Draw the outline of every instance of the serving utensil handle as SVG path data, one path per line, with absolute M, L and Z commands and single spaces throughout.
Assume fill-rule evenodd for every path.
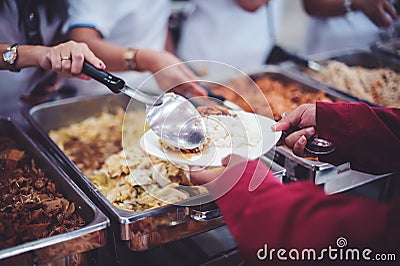
M 227 99 L 225 97 L 219 94 L 214 93 L 213 91 L 206 87 L 203 87 L 204 90 L 206 90 L 208 97 L 216 99 L 222 102 L 223 102 Z
M 105 71 L 98 69 L 91 64 L 86 61 L 85 60 L 83 65 L 82 72 L 82 73 L 98 81 L 109 88 L 112 92 L 116 93 L 120 93 L 122 89 L 123 89 L 125 85 L 125 81 Z
M 308 66 L 308 60 L 286 50 L 279 46 L 274 46 L 271 52 L 270 53 L 269 57 L 266 62 L 268 64 L 276 64 L 280 63 L 284 61 L 290 60 L 300 65 L 307 66 Z

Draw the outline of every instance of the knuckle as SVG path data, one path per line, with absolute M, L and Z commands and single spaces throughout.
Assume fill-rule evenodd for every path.
M 57 51 L 58 50 L 54 47 L 53 47 L 49 49 L 46 55 L 49 59 L 54 58 L 59 54 Z
M 72 40 L 71 40 L 67 42 L 66 45 L 71 47 L 75 47 L 79 44 L 78 43 Z
M 65 43 L 62 43 L 59 45 L 58 46 L 61 50 L 66 48 L 69 44 L 69 42 Z
M 56 64 L 58 63 L 52 65 L 52 69 L 55 71 L 61 71 L 62 69 L 62 68 L 61 64 Z
M 71 67 L 70 66 L 66 66 L 65 68 L 64 66 L 62 70 L 65 72 L 71 72 Z
M 72 68 L 68 71 L 73 75 L 79 75 L 80 74 L 79 70 L 78 72 L 76 68 Z
M 72 64 L 70 71 L 71 74 L 74 75 L 79 75 L 81 71 L 81 68 L 79 68 L 79 64 L 74 63 L 76 64 Z
M 293 146 L 293 143 L 290 139 L 286 138 L 285 137 L 284 143 L 290 148 L 294 147 Z
M 82 42 L 76 44 L 82 49 L 86 49 L 84 50 L 88 49 L 88 45 L 86 43 Z

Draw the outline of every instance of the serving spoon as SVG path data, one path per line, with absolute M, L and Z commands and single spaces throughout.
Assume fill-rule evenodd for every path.
M 126 85 L 125 81 L 105 71 L 97 69 L 92 65 L 85 61 L 83 66 L 82 73 L 96 80 L 105 85 L 114 93 L 123 93 L 145 104 L 146 106 L 146 121 L 150 127 L 163 142 L 179 148 L 188 149 L 193 149 L 199 147 L 204 141 L 206 137 L 206 128 L 201 116 L 194 105 L 185 98 L 172 92 L 164 94 L 158 97 L 146 94 L 137 89 L 132 88 Z

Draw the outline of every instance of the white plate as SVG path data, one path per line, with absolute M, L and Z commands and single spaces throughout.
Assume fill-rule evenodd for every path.
M 225 135 L 216 139 L 211 139 L 207 147 L 202 153 L 196 154 L 183 154 L 179 152 L 167 150 L 162 147 L 159 142 L 159 137 L 150 129 L 143 135 L 140 141 L 141 148 L 147 153 L 154 156 L 171 162 L 176 163 L 209 167 L 210 166 L 221 166 L 221 160 L 228 155 L 233 154 L 237 154 L 250 160 L 257 159 L 275 146 L 281 135 L 281 132 L 275 132 L 271 130 L 271 126 L 276 123 L 272 119 L 259 115 L 242 111 L 230 111 L 237 115 L 234 128 L 228 120 L 234 118 L 226 116 L 210 116 L 208 124 L 214 125 L 211 130 L 207 126 L 207 134 L 211 135 L 212 131 L 217 131 Z

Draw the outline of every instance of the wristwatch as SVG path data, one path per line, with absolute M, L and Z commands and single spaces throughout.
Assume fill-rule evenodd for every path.
M 138 70 L 137 68 L 136 55 L 138 50 L 137 49 L 129 48 L 124 52 L 124 61 L 128 69 L 133 70 Z
M 19 44 L 16 43 L 16 44 L 11 45 L 4 51 L 2 55 L 4 64 L 7 66 L 10 71 L 17 72 L 21 70 L 15 67 L 17 59 L 18 59 L 18 48 Z

